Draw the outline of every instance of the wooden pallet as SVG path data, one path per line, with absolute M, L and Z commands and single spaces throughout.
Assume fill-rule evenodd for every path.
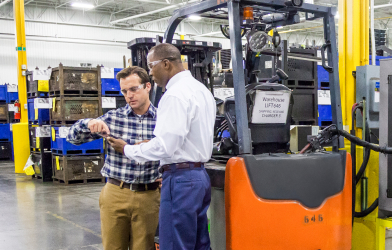
M 92 97 L 98 97 L 99 95 L 99 91 L 87 90 L 64 90 L 63 94 L 59 91 L 50 91 L 49 94 L 50 97 L 67 97 L 65 96 L 74 97 L 81 97 L 85 96 Z
M 53 177 L 53 183 L 63 184 L 67 186 L 68 185 L 82 184 L 97 183 L 105 183 L 105 179 L 104 177 L 100 178 L 88 179 L 74 180 L 70 180 L 66 181 L 59 179 L 57 179 Z

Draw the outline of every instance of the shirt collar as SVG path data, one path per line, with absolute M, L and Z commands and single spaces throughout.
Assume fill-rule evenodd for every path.
M 166 89 L 168 89 L 181 79 L 183 77 L 185 77 L 192 76 L 189 70 L 184 70 L 186 71 L 182 71 L 178 73 L 171 78 L 166 86 Z
M 153 118 L 155 118 L 156 114 L 156 109 L 152 104 L 150 101 L 150 105 L 148 111 L 144 114 L 141 116 L 149 115 Z M 124 109 L 124 115 L 129 116 L 127 115 L 134 114 L 132 115 L 136 116 L 136 112 L 135 114 L 132 109 L 129 105 L 130 104 L 127 104 Z

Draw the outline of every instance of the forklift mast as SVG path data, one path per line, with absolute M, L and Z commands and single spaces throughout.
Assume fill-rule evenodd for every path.
M 336 8 L 303 3 L 302 1 L 270 0 L 260 0 L 242 1 L 238 0 L 226 1 L 207 0 L 181 8 L 174 12 L 164 36 L 163 42 L 172 43 L 175 31 L 179 23 L 188 16 L 194 14 L 207 15 L 210 19 L 215 17 L 211 14 L 215 10 L 225 8 L 229 9 L 226 17 L 229 21 L 229 33 L 231 49 L 233 74 L 234 89 L 236 106 L 236 121 L 238 129 L 239 154 L 252 154 L 251 136 L 248 123 L 245 88 L 245 74 L 243 64 L 241 33 L 247 24 L 243 20 L 243 8 L 249 6 L 261 11 L 288 13 L 283 19 L 269 23 L 272 27 L 285 26 L 299 22 L 298 16 L 294 13 L 304 12 L 307 20 L 313 20 L 319 18 L 323 18 L 324 28 L 324 37 L 325 43 L 322 47 L 322 65 L 329 72 L 331 93 L 332 119 L 333 124 L 337 125 L 339 129 L 343 129 L 340 96 L 337 47 L 335 33 L 335 23 L 334 16 L 336 13 Z M 343 146 L 342 140 L 334 141 L 333 148 L 334 151 L 338 151 L 339 146 Z M 325 50 L 327 54 L 327 60 L 324 56 Z M 222 18 L 222 15 L 216 18 Z

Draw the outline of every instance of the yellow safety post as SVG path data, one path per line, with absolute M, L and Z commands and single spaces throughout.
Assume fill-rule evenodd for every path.
M 339 70 L 340 76 L 341 98 L 343 124 L 347 126 L 351 129 L 351 111 L 352 105 L 356 102 L 355 97 L 355 79 L 352 73 L 355 71 L 357 66 L 366 65 L 369 61 L 369 0 L 339 0 L 339 33 L 338 37 L 339 41 Z
M 392 228 L 392 219 L 379 219 L 378 217 L 377 222 L 377 230 L 376 248 L 374 249 L 379 250 L 385 250 L 386 248 L 385 239 L 386 241 L 386 231 L 387 229 L 391 230 Z
M 30 154 L 29 138 L 28 119 L 27 106 L 27 102 L 26 79 L 24 73 L 27 69 L 26 45 L 25 30 L 24 4 L 24 0 L 13 0 L 14 8 L 14 16 L 16 27 L 16 37 L 17 69 L 18 86 L 19 102 L 21 105 L 21 118 L 20 123 L 13 124 L 13 135 L 15 167 L 15 173 L 24 173 L 23 170 L 24 167 Z
M 356 67 L 369 64 L 369 0 L 339 0 L 339 66 L 343 123 L 345 127 L 351 130 L 351 112 L 353 104 L 356 102 L 356 83 L 352 71 L 356 71 Z M 352 242 L 352 250 L 376 249 L 376 232 L 378 220 L 376 210 L 364 218 L 355 218 L 354 222 Z M 378 153 L 372 152 L 367 166 L 366 175 L 369 181 L 368 190 L 368 207 L 378 196 L 378 168 L 379 164 L 378 159 Z M 357 146 L 357 172 L 363 160 L 363 148 Z M 360 211 L 360 185 L 357 185 L 356 194 L 356 211 Z M 350 153 L 350 143 L 346 141 L 345 149 Z M 357 136 L 362 138 L 361 131 L 357 131 Z

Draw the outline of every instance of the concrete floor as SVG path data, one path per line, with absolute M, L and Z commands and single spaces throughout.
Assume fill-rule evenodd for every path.
M 0 161 L 0 250 L 80 250 L 90 250 L 103 249 L 101 242 L 100 217 L 98 200 L 100 191 L 104 185 L 103 183 L 76 184 L 67 186 L 51 183 L 44 183 L 23 174 L 15 174 L 13 162 Z

